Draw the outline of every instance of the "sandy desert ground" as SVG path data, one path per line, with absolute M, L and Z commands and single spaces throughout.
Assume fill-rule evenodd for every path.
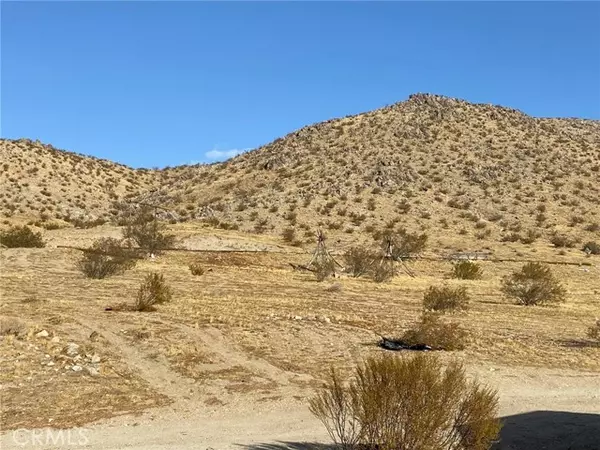
M 458 358 L 466 364 L 469 374 L 499 390 L 501 415 L 506 419 L 500 449 L 600 449 L 600 348 L 586 337 L 586 330 L 600 314 L 600 268 L 596 260 L 573 248 L 560 261 L 593 265 L 558 265 L 551 267 L 568 289 L 568 301 L 556 307 L 521 307 L 500 295 L 500 278 L 522 264 L 481 262 L 485 271 L 482 281 L 449 280 L 450 263 L 441 261 L 417 261 L 410 264 L 416 278 L 402 273 L 386 284 L 346 277 L 319 283 L 308 273 L 292 271 L 289 263 L 303 263 L 310 257 L 309 250 L 285 246 L 276 238 L 210 229 L 190 223 L 173 227 L 183 247 L 210 252 L 172 252 L 139 262 L 133 270 L 105 280 L 88 280 L 75 267 L 81 252 L 59 246 L 86 246 L 99 236 L 119 236 L 119 228 L 107 226 L 86 230 L 63 229 L 46 232 L 46 249 L 0 249 L 2 295 L 0 309 L 3 322 L 17 329 L 16 336 L 1 337 L 0 375 L 2 448 L 258 449 L 265 450 L 328 448 L 330 441 L 322 425 L 308 412 L 307 401 L 331 365 L 347 371 L 366 356 L 386 352 L 376 346 L 380 335 L 398 335 L 420 316 L 422 294 L 429 285 L 466 285 L 472 297 L 470 310 L 450 317 L 470 331 L 469 344 L 464 352 L 439 352 L 444 359 Z M 174 291 L 173 301 L 154 312 L 106 311 L 106 307 L 132 302 L 141 279 L 148 270 L 162 272 Z M 203 276 L 192 276 L 187 265 L 198 260 L 207 270 Z M 534 243 L 537 258 L 552 257 L 552 249 Z M 512 254 L 510 247 L 494 249 L 499 256 Z M 216 250 L 262 250 L 258 253 L 220 252 Z

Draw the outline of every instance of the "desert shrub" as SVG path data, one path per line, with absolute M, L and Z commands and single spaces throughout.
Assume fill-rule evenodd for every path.
M 550 238 L 550 242 L 556 247 L 561 248 L 570 248 L 574 247 L 576 243 L 575 239 L 567 235 L 555 234 Z
M 8 248 L 41 248 L 45 246 L 41 233 L 35 232 L 27 226 L 15 226 L 7 230 L 0 233 L 0 244 Z
M 464 349 L 468 337 L 468 333 L 459 324 L 450 322 L 445 322 L 441 320 L 439 314 L 426 312 L 422 316 L 419 322 L 415 326 L 404 333 L 399 340 L 410 346 L 414 346 L 425 345 L 430 347 L 434 350 L 444 350 L 448 351 Z
M 600 341 L 600 319 L 597 319 L 594 325 L 591 326 L 588 330 L 587 334 L 590 339 L 592 339 Z
M 535 262 L 531 262 L 524 265 L 520 271 L 516 271 L 503 279 L 502 284 L 502 290 L 505 295 L 510 298 L 516 299 L 518 303 L 525 305 L 536 305 L 560 302 L 565 300 L 566 292 L 564 288 L 551 272 L 550 268 L 540 263 Z
M 534 230 L 530 229 L 526 232 L 525 236 L 521 236 L 519 240 L 520 240 L 521 243 L 526 244 L 531 244 L 536 241 L 539 236 L 540 236 L 538 232 Z
M 442 286 L 438 287 L 431 286 L 426 291 L 423 298 L 423 305 L 426 310 L 439 311 L 445 311 L 466 310 L 468 307 L 469 297 L 466 289 L 464 286 L 458 287 Z
M 459 261 L 453 265 L 452 275 L 454 278 L 468 280 L 474 280 L 481 279 L 483 271 L 480 265 L 471 261 Z
M 335 271 L 335 264 L 333 260 L 327 259 L 323 259 L 313 263 L 313 272 L 315 275 L 316 279 L 320 282 L 334 275 Z
M 8 335 L 16 336 L 24 336 L 27 332 L 27 327 L 25 323 L 21 320 L 15 317 L 0 316 L 0 336 L 10 336 Z
M 376 282 L 384 282 L 390 280 L 394 275 L 394 271 L 393 260 L 382 258 L 374 262 L 371 269 L 371 278 Z
M 600 255 L 600 245 L 596 242 L 592 241 L 585 243 L 582 249 L 585 253 L 596 255 Z
M 147 207 L 142 207 L 136 214 L 131 217 L 123 231 L 124 238 L 133 240 L 141 249 L 153 254 L 158 254 L 163 250 L 173 246 L 176 238 L 172 235 L 165 234 L 166 225 L 158 220 L 155 216 L 152 209 Z
M 85 276 L 96 279 L 103 279 L 110 276 L 122 273 L 126 270 L 132 268 L 135 264 L 135 258 L 132 250 L 122 247 L 119 240 L 112 238 L 101 238 L 93 243 L 93 245 L 83 253 L 82 257 L 78 262 L 78 267 Z
M 138 291 L 135 304 L 135 311 L 151 311 L 155 310 L 155 305 L 162 304 L 170 301 L 172 297 L 172 293 L 171 290 L 164 280 L 163 275 L 158 273 L 149 273 L 145 278 Z
M 290 227 L 289 228 L 285 228 L 282 233 L 282 237 L 284 241 L 290 243 L 294 241 L 296 236 L 295 235 L 295 229 Z
M 428 237 L 425 233 L 420 234 L 407 232 L 406 230 L 402 229 L 395 234 L 386 236 L 384 240 L 384 245 L 387 246 L 388 241 L 391 241 L 392 247 L 392 255 L 394 259 L 398 260 L 423 251 L 426 245 Z
M 202 265 L 198 262 L 194 262 L 189 265 L 190 272 L 195 276 L 199 276 L 204 275 L 205 271 Z
M 334 442 L 344 450 L 484 450 L 489 448 L 498 435 L 501 425 L 497 418 L 498 400 L 496 392 L 473 381 L 468 381 L 464 368 L 460 363 L 454 361 L 444 367 L 438 358 L 428 355 L 418 355 L 412 358 L 370 358 L 356 368 L 350 383 L 344 383 L 338 373 L 332 369 L 325 385 L 315 397 L 310 400 L 310 411 L 323 423 Z
M 367 273 L 372 266 L 376 257 L 370 250 L 360 247 L 352 247 L 344 254 L 344 261 L 346 270 L 354 277 L 359 277 Z

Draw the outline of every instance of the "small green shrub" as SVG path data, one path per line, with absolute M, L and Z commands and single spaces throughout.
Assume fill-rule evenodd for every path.
M 202 265 L 198 262 L 194 262 L 189 265 L 190 272 L 195 276 L 199 276 L 204 275 L 205 271 Z
M 40 232 L 35 232 L 27 226 L 15 226 L 6 231 L 0 232 L 0 244 L 8 248 L 41 248 L 45 246 L 42 236 Z
M 465 287 L 456 287 L 444 286 L 436 287 L 432 286 L 427 289 L 423 298 L 423 305 L 426 310 L 435 311 L 448 311 L 465 310 L 468 308 L 469 296 Z
M 147 311 L 155 311 L 155 305 L 162 304 L 168 302 L 172 299 L 172 294 L 171 289 L 167 285 L 162 274 L 156 273 L 149 273 L 145 278 L 140 287 L 137 294 L 136 301 L 134 306 L 136 311 L 144 312 Z
M 517 302 L 523 305 L 537 305 L 561 302 L 565 300 L 566 290 L 554 276 L 549 267 L 537 262 L 531 262 L 524 265 L 520 271 L 516 271 L 502 280 L 502 292 L 508 297 L 517 300 Z
M 459 261 L 453 265 L 452 275 L 454 278 L 466 280 L 477 280 L 482 278 L 483 271 L 480 265 L 471 261 Z
M 585 253 L 595 255 L 600 255 L 600 244 L 597 244 L 599 243 L 592 241 L 590 241 L 585 244 L 584 245 L 582 249 Z
M 453 361 L 446 365 L 438 358 L 428 355 L 418 355 L 412 358 L 396 358 L 392 357 L 370 358 L 356 368 L 350 383 L 344 383 L 338 372 L 332 369 L 325 385 L 310 402 L 309 409 L 324 425 L 336 445 L 345 450 L 487 450 L 497 438 L 501 427 L 498 417 L 498 399 L 495 391 L 468 380 L 465 370 L 459 362 Z

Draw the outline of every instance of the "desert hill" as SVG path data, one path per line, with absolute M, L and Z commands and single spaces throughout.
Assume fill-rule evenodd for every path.
M 319 225 L 333 234 L 363 236 L 402 226 L 465 239 L 503 241 L 547 239 L 555 233 L 565 234 L 578 241 L 598 236 L 600 217 L 600 121 L 533 118 L 517 110 L 427 94 L 414 94 L 405 101 L 373 111 L 307 126 L 264 146 L 220 164 L 188 166 L 159 170 L 137 170 L 101 160 L 79 156 L 26 140 L 0 142 L 3 165 L 0 183 L 2 214 L 60 217 L 77 214 L 108 219 L 118 216 L 115 203 L 142 199 L 167 207 L 178 220 L 203 220 L 217 227 L 281 234 L 285 229 L 289 240 L 303 240 Z

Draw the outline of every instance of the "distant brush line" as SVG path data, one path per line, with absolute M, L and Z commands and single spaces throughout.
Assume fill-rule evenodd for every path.
M 308 252 L 293 252 L 281 250 L 256 250 L 216 249 L 194 249 L 172 248 L 167 248 L 160 251 L 200 253 L 260 253 L 283 254 L 300 254 L 304 255 Z M 593 267 L 594 264 L 587 262 L 569 262 L 542 260 L 526 259 L 499 258 L 480 260 L 478 261 L 497 263 L 511 262 L 522 263 L 536 262 L 538 263 L 558 265 L 567 265 Z M 457 261 L 456 258 L 440 256 L 416 256 L 403 256 L 401 260 L 416 260 L 439 261 Z M 71 246 L 59 245 L 55 248 L 72 249 L 87 252 L 93 252 L 93 249 Z M 345 253 L 336 253 L 332 252 L 332 256 L 341 256 Z M 132 247 L 132 250 L 144 250 L 140 248 Z

